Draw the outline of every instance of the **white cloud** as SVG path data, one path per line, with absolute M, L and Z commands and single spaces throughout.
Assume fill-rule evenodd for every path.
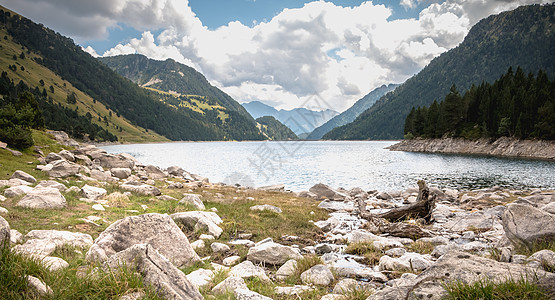
M 92 56 L 96 58 L 96 57 L 100 57 L 99 56 L 94 48 L 90 46 L 85 47 L 87 48 L 82 47 L 80 48 L 84 51 L 88 53 Z
M 235 21 L 214 30 L 207 29 L 191 10 L 186 0 L 57 0 L 0 0 L 9 3 L 7 6 L 49 26 L 78 38 L 87 39 L 105 37 L 108 28 L 124 24 L 145 32 L 140 37 L 115 46 L 102 55 L 140 53 L 155 59 L 171 58 L 194 67 L 205 75 L 213 83 L 241 102 L 261 100 L 283 108 L 297 107 L 317 92 L 337 110 L 344 110 L 365 94 L 382 84 L 402 82 L 420 70 L 435 57 L 459 44 L 472 25 L 491 14 L 515 8 L 520 5 L 548 1 L 544 0 L 449 0 L 442 2 L 423 0 L 400 0 L 400 4 L 408 10 L 426 5 L 417 19 L 389 20 L 393 11 L 383 5 L 374 5 L 370 0 L 355 7 L 342 7 L 325 1 L 315 1 L 297 9 L 286 9 L 270 20 L 254 23 L 250 27 Z M 161 33 L 155 37 L 152 32 L 160 29 Z

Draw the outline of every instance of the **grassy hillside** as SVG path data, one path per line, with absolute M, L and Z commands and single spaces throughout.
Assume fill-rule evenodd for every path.
M 429 106 L 435 100 L 441 100 L 448 94 L 452 85 L 456 85 L 458 90 L 468 90 L 472 84 L 479 84 L 483 81 L 492 82 L 503 74 L 511 66 L 515 69 L 519 66 L 527 73 L 531 72 L 535 74 L 542 68 L 550 78 L 555 74 L 555 61 L 552 56 L 555 51 L 555 4 L 526 6 L 483 19 L 473 27 L 460 45 L 432 60 L 429 65 L 394 91 L 381 98 L 376 104 L 362 114 L 350 124 L 334 129 L 324 136 L 325 139 L 395 139 L 402 138 L 404 121 L 412 107 Z
M 272 140 L 294 140 L 298 139 L 297 135 L 290 129 L 272 116 L 265 116 L 256 119 L 256 123 L 257 122 L 260 129 L 263 133 L 267 137 Z
M 0 28 L 0 71 L 5 71 L 12 80 L 16 83 L 22 81 L 32 88 L 37 87 L 48 90 L 48 95 L 56 103 L 73 110 L 77 109 L 80 115 L 84 115 L 90 113 L 93 117 L 92 121 L 117 136 L 120 142 L 135 142 L 168 141 L 164 137 L 153 132 L 132 124 L 125 118 L 114 113 L 110 114 L 110 110 L 103 104 L 94 100 L 88 95 L 76 88 L 69 82 L 65 80 L 41 64 L 36 62 L 42 58 L 38 53 L 34 52 L 14 41 L 5 28 Z M 68 95 L 75 93 L 77 100 L 75 104 L 69 104 L 66 100 Z M 10 69 L 10 66 L 16 66 L 16 70 Z M 21 53 L 24 53 L 24 58 L 21 58 Z M 51 92 L 51 86 L 55 92 Z M 98 122 L 98 117 L 102 120 Z
M 251 116 L 241 105 L 228 95 L 216 87 L 211 85 L 203 75 L 192 68 L 170 59 L 163 61 L 154 60 L 138 54 L 99 58 L 99 60 L 118 73 L 151 92 L 148 94 L 177 110 L 183 112 L 194 112 L 200 114 L 197 119 L 215 125 L 224 135 L 224 139 L 239 140 L 259 140 L 264 138 L 257 128 L 254 120 Z

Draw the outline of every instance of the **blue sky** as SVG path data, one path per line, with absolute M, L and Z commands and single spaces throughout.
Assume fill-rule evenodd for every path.
M 366 94 L 383 84 L 401 83 L 418 72 L 434 58 L 458 45 L 464 38 L 472 26 L 485 17 L 526 4 L 547 3 L 552 0 L 385 0 L 363 1 L 347 0 L 311 1 L 289 0 L 33 0 L 0 0 L 0 4 L 71 38 L 93 56 L 108 56 L 138 53 L 153 59 L 164 60 L 170 58 L 194 68 L 205 75 L 208 80 L 240 102 L 260 101 L 278 108 L 288 109 L 301 106 L 316 94 L 330 106 L 321 108 L 343 111 Z

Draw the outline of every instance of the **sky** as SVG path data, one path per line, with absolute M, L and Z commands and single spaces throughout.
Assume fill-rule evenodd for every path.
M 260 101 L 280 109 L 304 107 L 320 110 L 329 108 L 342 112 L 372 90 L 384 84 L 401 83 L 420 71 L 435 57 L 457 46 L 480 19 L 527 4 L 551 2 L 547 0 L 387 0 L 363 1 L 350 0 L 318 1 L 286 0 L 0 0 L 0 4 L 71 38 L 92 56 L 108 56 L 137 53 L 159 60 L 170 58 L 194 68 L 205 75 L 210 82 L 226 92 L 239 102 Z

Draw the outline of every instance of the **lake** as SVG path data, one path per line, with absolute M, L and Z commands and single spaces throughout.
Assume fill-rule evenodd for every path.
M 532 187 L 555 189 L 555 162 L 548 161 L 477 156 L 417 153 L 390 151 L 384 148 L 396 142 L 390 141 L 267 141 L 263 142 L 178 142 L 154 144 L 136 144 L 100 146 L 111 154 L 125 152 L 133 155 L 141 164 L 151 164 L 165 168 L 176 165 L 187 171 L 209 178 L 211 182 L 239 183 L 243 185 L 256 187 L 275 184 L 285 184 L 286 188 L 294 191 L 307 190 L 316 183 L 324 183 L 336 188 L 341 187 L 347 188 L 360 187 L 366 190 L 394 191 L 417 185 L 416 180 L 423 179 L 431 185 L 437 185 L 442 188 L 475 189 L 497 185 L 509 188 L 528 188 Z

